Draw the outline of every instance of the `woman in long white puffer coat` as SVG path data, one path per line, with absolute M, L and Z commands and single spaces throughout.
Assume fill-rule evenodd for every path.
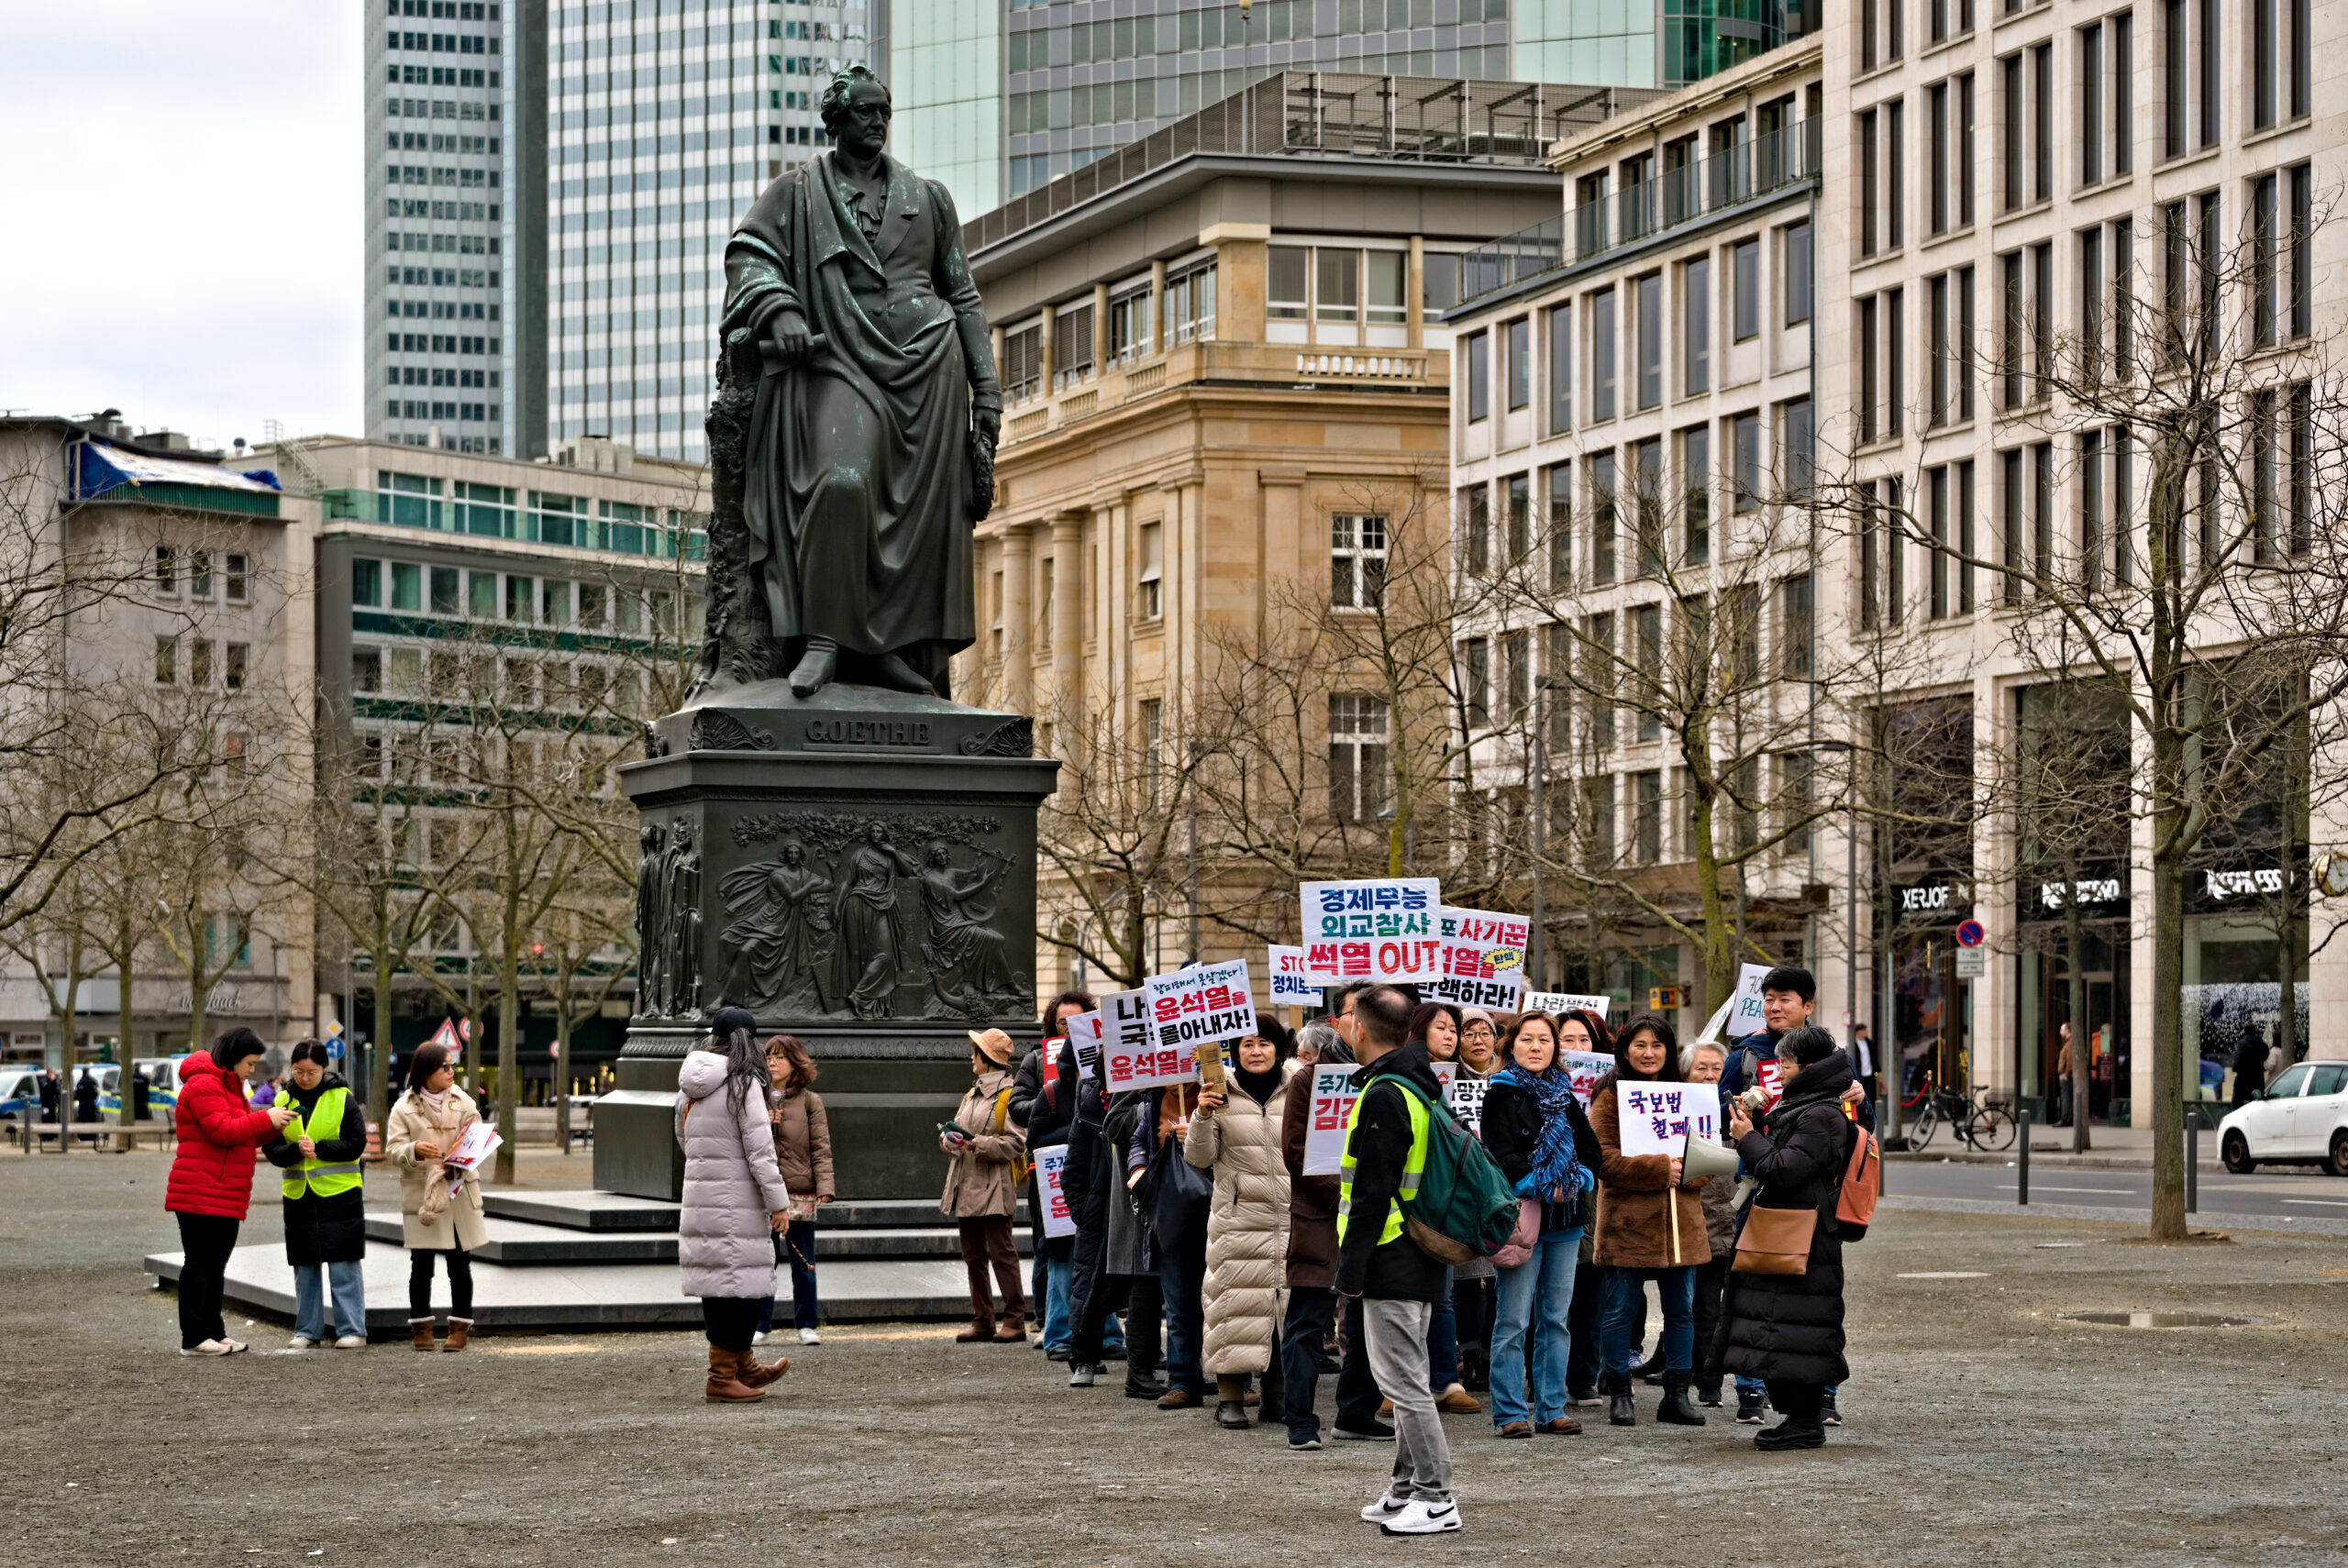
M 750 1353 L 761 1302 L 772 1296 L 775 1261 L 772 1235 L 787 1223 L 790 1198 L 778 1165 L 769 1118 L 771 1091 L 764 1048 L 755 1039 L 756 1018 L 745 1010 L 725 1008 L 714 1016 L 712 1037 L 688 1054 L 680 1070 L 675 1132 L 686 1159 L 678 1231 L 681 1290 L 701 1297 L 710 1351 L 704 1398 L 711 1402 L 749 1402 L 764 1398 L 764 1386 L 789 1369 L 787 1358 L 762 1366 Z
M 1213 1171 L 1214 1186 L 1208 1227 L 1202 1369 L 1217 1379 L 1217 1424 L 1236 1429 L 1251 1425 L 1244 1402 L 1248 1374 L 1262 1377 L 1261 1417 L 1268 1422 L 1285 1419 L 1278 1344 L 1286 1308 L 1285 1280 L 1290 1185 L 1282 1153 L 1283 1088 L 1294 1047 L 1285 1029 L 1271 1020 L 1259 1018 L 1259 1033 L 1235 1042 L 1224 1090 L 1203 1089 L 1184 1143 L 1184 1156 L 1191 1165 Z

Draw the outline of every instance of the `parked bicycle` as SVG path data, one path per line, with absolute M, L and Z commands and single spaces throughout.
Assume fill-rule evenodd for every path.
M 1912 1151 L 1922 1151 L 1944 1124 L 1974 1150 L 1988 1153 L 2004 1152 L 2012 1146 L 2018 1127 L 2015 1117 L 2003 1108 L 1981 1102 L 1976 1094 L 1942 1088 L 1928 1077 L 1915 1098 L 1902 1104 L 1911 1116 L 1906 1128 L 1907 1146 Z

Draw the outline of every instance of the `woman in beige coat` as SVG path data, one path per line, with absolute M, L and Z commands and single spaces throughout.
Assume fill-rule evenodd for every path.
M 940 1210 L 957 1220 L 972 1309 L 972 1324 L 956 1336 L 957 1342 L 1024 1342 L 1025 1304 L 1011 1224 L 1019 1194 L 1014 1166 L 1024 1151 L 1024 1134 L 1008 1117 L 1014 1042 L 1003 1030 L 971 1031 L 973 1082 L 948 1125 L 940 1131 L 940 1147 L 952 1157 L 940 1202 Z M 1004 1314 L 998 1326 L 989 1273 L 990 1267 L 1004 1299 Z
M 1259 1033 L 1237 1041 L 1224 1088 L 1202 1088 L 1183 1148 L 1190 1165 L 1213 1171 L 1214 1187 L 1208 1223 L 1202 1368 L 1217 1381 L 1216 1423 L 1235 1430 L 1252 1425 L 1245 1407 L 1246 1379 L 1251 1373 L 1264 1377 L 1261 1413 L 1267 1421 L 1286 1420 L 1277 1347 L 1286 1309 L 1285 1277 L 1290 1185 L 1282 1152 L 1284 1065 L 1294 1050 L 1287 1031 L 1272 1020 L 1258 1018 Z
M 436 1259 L 446 1256 L 450 1285 L 451 1306 L 444 1351 L 462 1352 L 473 1324 L 470 1251 L 487 1241 L 478 1172 L 466 1171 L 453 1187 L 441 1159 L 480 1116 L 473 1101 L 458 1087 L 446 1047 L 427 1043 L 418 1048 L 409 1065 L 407 1090 L 392 1110 L 383 1134 L 384 1154 L 402 1173 L 403 1240 L 411 1258 L 409 1324 L 415 1351 L 433 1351 L 435 1320 L 430 1302 Z

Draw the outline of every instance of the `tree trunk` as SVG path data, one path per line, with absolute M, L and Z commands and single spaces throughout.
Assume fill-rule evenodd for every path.
M 1698 1010 L 1705 1019 L 1733 992 L 1738 967 L 1736 936 L 1719 889 L 1719 867 L 1712 838 L 1713 803 L 1699 796 L 1691 811 L 1690 833 L 1696 857 L 1696 873 L 1703 930 L 1700 960 L 1704 992 Z
M 372 1017 L 368 1074 L 368 1102 L 370 1118 L 379 1129 L 387 1122 L 390 1097 L 390 1065 L 393 1053 L 393 1003 L 392 989 L 394 971 L 384 942 L 378 940 L 374 944 L 374 988 L 371 1010 Z
M 2150 1047 L 2154 1054 L 2153 1093 L 2153 1187 L 2150 1236 L 2154 1241 L 2181 1241 L 2187 1231 L 2184 1207 L 2181 992 L 2183 945 L 2183 868 L 2179 854 L 2156 850 L 2153 863 L 2154 898 L 2153 1028 Z M 2168 838 L 2165 823 L 2155 823 L 2155 834 Z M 2183 744 L 2156 738 L 2155 745 Z

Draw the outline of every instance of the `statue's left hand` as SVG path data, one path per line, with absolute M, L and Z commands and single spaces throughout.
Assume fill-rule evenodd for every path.
M 977 426 L 991 447 L 999 445 L 1002 416 L 1000 410 L 987 407 L 979 407 L 974 411 Z

